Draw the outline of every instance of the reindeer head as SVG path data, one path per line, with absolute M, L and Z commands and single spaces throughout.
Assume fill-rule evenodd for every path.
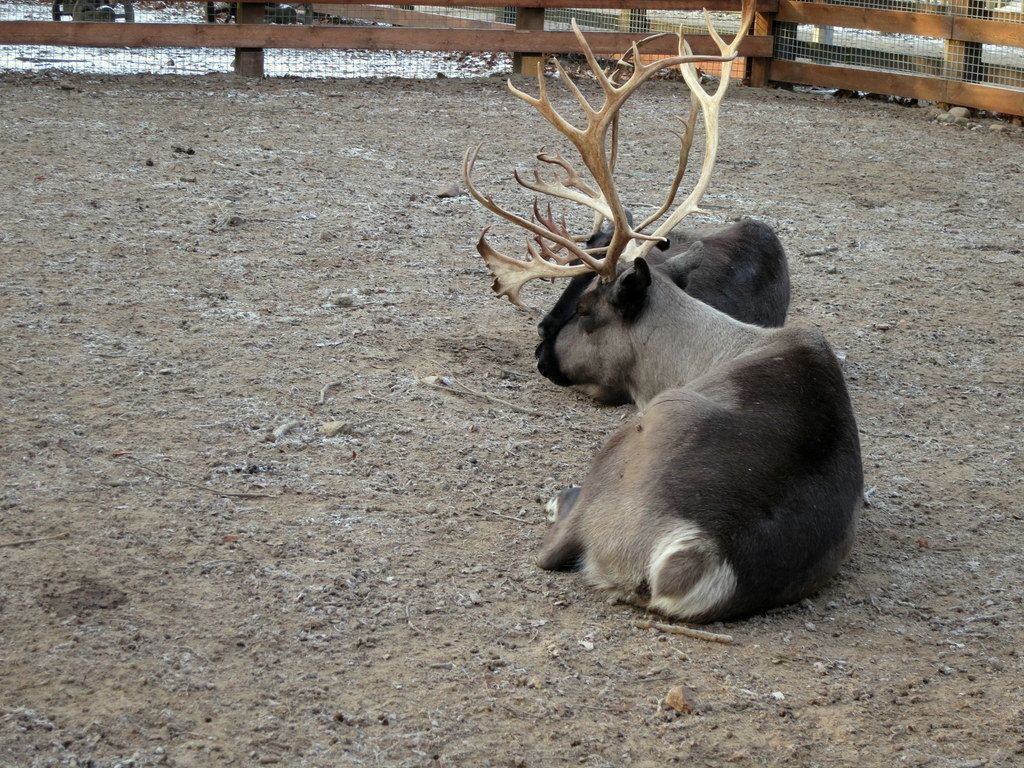
M 754 2 L 746 0 L 738 34 L 727 46 L 705 13 L 708 31 L 720 50 L 720 56 L 696 56 L 682 35 L 678 32 L 678 55 L 644 64 L 638 51 L 646 40 L 632 46 L 631 50 L 610 70 L 602 69 L 574 20 L 572 27 L 586 59 L 599 84 L 605 102 L 595 108 L 571 80 L 556 58 L 552 60 L 563 81 L 582 109 L 587 123 L 578 128 L 557 112 L 550 102 L 542 68 L 538 72 L 538 96 L 534 97 L 508 84 L 512 93 L 532 106 L 573 144 L 594 181 L 593 187 L 563 157 L 542 152 L 536 158 L 554 170 L 549 179 L 536 172 L 531 180 L 515 172 L 518 184 L 537 193 L 586 207 L 594 213 L 596 232 L 605 221 L 611 224 L 607 239 L 598 247 L 581 247 L 587 236 L 574 238 L 550 213 L 542 215 L 536 201 L 532 220 L 512 213 L 474 188 L 472 173 L 481 145 L 467 151 L 463 164 L 463 179 L 469 192 L 486 208 L 529 232 L 526 260 L 498 253 L 487 241 L 485 230 L 476 246 L 495 279 L 493 290 L 520 305 L 519 291 L 528 280 L 597 273 L 603 286 L 618 282 L 618 264 L 642 258 L 689 214 L 699 210 L 698 205 L 708 186 L 717 154 L 719 106 L 730 81 L 732 63 L 753 17 Z M 614 175 L 618 138 L 618 115 L 624 103 L 651 76 L 670 67 L 678 67 L 691 93 L 690 111 L 678 136 L 680 143 L 678 167 L 663 204 L 651 215 L 635 226 L 617 191 Z M 691 148 L 698 114 L 703 115 L 705 146 L 701 175 L 689 195 L 673 208 Z M 723 62 L 720 82 L 710 94 L 701 85 L 696 64 L 711 61 Z

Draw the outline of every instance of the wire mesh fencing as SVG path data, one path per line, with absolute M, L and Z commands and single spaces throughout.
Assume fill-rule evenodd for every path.
M 776 22 L 774 32 L 775 42 L 773 55 L 775 59 L 910 75 L 917 75 L 1015 89 L 1024 89 L 1024 14 L 1021 9 L 1021 0 L 943 0 L 826 0 L 826 4 L 889 11 L 895 10 L 913 13 L 1001 22 L 1005 25 L 992 42 L 951 39 L 912 33 L 920 26 L 908 19 L 905 31 L 890 31 L 785 22 Z
M 483 52 L 476 54 L 417 51 L 389 51 L 273 48 L 265 51 L 265 71 L 268 76 L 323 78 L 379 77 L 388 76 L 412 78 L 479 76 L 511 71 L 511 56 Z M 234 50 L 227 48 L 133 48 L 37 45 L 1 45 L 0 50 L 0 71 L 27 71 L 52 69 L 69 72 L 100 74 L 158 74 L 197 75 L 233 72 Z M 126 2 L 114 6 L 115 16 L 91 18 L 76 8 L 86 3 L 33 3 L 0 1 L 0 21 L 72 20 L 76 11 L 83 20 L 180 24 L 209 23 L 231 23 L 234 19 L 233 4 L 199 2 L 173 5 L 156 2 Z M 323 13 L 310 6 L 291 6 L 268 4 L 266 23 L 289 24 L 388 25 L 388 7 L 358 6 L 354 17 Z M 100 2 L 87 4 L 102 8 Z
M 970 85 L 955 92 L 963 104 L 1024 115 L 1024 0 L 822 0 L 812 3 L 780 3 L 768 34 L 775 40 L 771 57 L 755 59 L 758 83 L 771 79 L 807 84 L 943 100 L 946 83 Z M 532 24 L 539 22 L 536 9 L 466 6 L 452 0 L 450 5 L 293 4 L 264 3 L 262 21 L 269 25 L 325 25 L 349 30 L 329 33 L 331 48 L 280 47 L 307 44 L 283 32 L 265 50 L 260 71 L 266 75 L 323 78 L 382 77 L 470 77 L 511 74 L 515 57 L 499 50 L 452 51 L 470 41 L 499 39 L 503 30 L 514 30 L 520 13 L 533 13 Z M 52 69 L 86 73 L 199 74 L 242 71 L 234 48 L 191 47 L 217 36 L 199 34 L 203 26 L 234 22 L 238 3 L 147 0 L 0 0 L 0 33 L 5 21 L 32 21 L 59 24 L 67 20 L 104 22 L 120 25 L 142 22 L 174 25 L 174 34 L 156 35 L 170 47 L 139 47 L 142 36 L 89 34 L 94 44 L 123 39 L 125 48 L 13 43 L 0 36 L 0 71 Z M 703 12 L 618 8 L 550 8 L 542 9 L 544 31 L 565 31 L 574 18 L 583 30 L 654 34 L 682 30 L 692 35 L 706 32 Z M 740 15 L 730 10 L 711 13 L 716 28 L 724 34 L 735 33 Z M 78 43 L 79 38 L 46 32 L 34 39 Z M 221 45 L 246 45 L 242 36 L 218 36 Z M 389 42 L 375 40 L 377 28 L 388 28 Z M 418 45 L 431 50 L 385 50 Z M 741 64 L 735 65 L 733 77 L 744 71 Z M 714 76 L 717 66 L 701 67 Z
M 265 51 L 264 70 L 267 75 L 321 78 L 390 77 L 416 78 L 506 75 L 512 72 L 512 55 L 499 52 L 456 52 L 273 48 Z M 194 75 L 232 72 L 234 57 L 233 48 L 111 48 L 41 45 L 0 45 L 0 71 L 53 69 L 70 72 L 108 74 L 136 74 L 140 73 Z M 339 5 L 267 4 L 265 22 L 273 24 L 304 24 L 385 27 L 399 26 L 426 29 L 515 29 L 517 9 L 513 7 Z M 90 20 L 117 23 L 143 22 L 176 24 L 221 23 L 234 21 L 234 4 L 197 2 L 168 4 L 151 0 L 70 0 L 66 2 L 15 2 L 0 0 L 0 21 Z M 545 11 L 544 29 L 566 31 L 574 18 L 584 31 L 623 31 L 637 33 L 673 32 L 682 27 L 686 33 L 704 33 L 703 14 L 698 12 L 552 8 Z M 723 33 L 735 33 L 739 14 L 714 13 L 716 27 Z

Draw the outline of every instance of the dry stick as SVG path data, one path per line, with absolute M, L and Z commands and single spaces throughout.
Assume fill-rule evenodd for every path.
M 268 494 L 245 492 L 231 492 L 221 491 L 217 489 L 197 483 L 177 478 L 147 466 L 133 459 L 126 460 L 117 463 L 128 463 L 152 474 L 159 476 L 176 483 L 195 488 L 223 497 L 246 498 L 275 498 L 276 496 L 272 494 Z
M 451 377 L 429 376 L 423 379 L 417 378 L 418 382 L 427 386 L 454 394 L 464 394 L 487 400 L 526 414 L 546 418 L 554 418 L 553 415 L 539 411 L 525 408 L 505 400 L 472 389 Z
M 62 539 L 69 537 L 71 531 L 66 531 L 59 534 L 34 538 L 8 542 L 0 542 L 0 547 L 13 547 L 47 541 Z
M 678 625 L 669 624 L 647 620 L 637 620 L 634 625 L 642 629 L 654 629 L 673 634 L 678 634 L 697 639 L 726 644 L 734 642 L 732 635 L 719 634 Z
M 326 402 L 326 396 L 331 389 L 341 386 L 345 382 L 339 381 L 335 381 L 326 384 L 320 391 L 317 403 L 319 405 L 324 405 Z

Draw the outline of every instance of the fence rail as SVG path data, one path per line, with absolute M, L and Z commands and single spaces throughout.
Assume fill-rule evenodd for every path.
M 1020 11 L 1020 3 L 993 8 L 983 0 L 951 0 L 947 3 L 866 1 L 862 3 L 810 2 L 802 0 L 780 0 L 777 11 L 770 16 L 775 51 L 766 68 L 765 79 L 876 93 L 955 104 L 1024 116 L 1024 15 Z M 917 44 L 912 46 L 906 37 L 911 35 Z
M 264 0 L 240 0 L 235 24 L 185 23 L 151 23 L 22 20 L 0 17 L 0 45 L 136 48 L 234 49 L 237 73 L 262 75 L 264 49 L 468 52 L 514 53 L 523 69 L 541 52 L 579 53 L 579 44 L 563 23 L 570 15 L 590 21 L 587 39 L 598 54 L 618 53 L 652 29 L 665 29 L 670 12 L 707 10 L 738 18 L 739 0 L 627 0 L 629 8 L 615 5 L 615 0 L 518 0 L 514 8 L 498 0 L 417 0 L 414 5 L 378 5 L 359 0 L 341 0 L 310 6 L 317 18 L 345 17 L 344 24 L 264 24 Z M 755 28 L 739 50 L 747 62 L 747 80 L 754 85 L 782 82 L 881 93 L 1024 115 L 1024 13 L 1019 0 L 756 0 Z M 714 54 L 717 49 L 708 35 L 695 31 L 686 36 L 697 54 Z M 652 43 L 645 49 L 655 54 L 674 54 L 670 38 Z M 491 20 L 458 18 L 458 13 L 471 8 L 490 14 Z M 165 0 L 164 6 L 200 8 L 194 0 Z

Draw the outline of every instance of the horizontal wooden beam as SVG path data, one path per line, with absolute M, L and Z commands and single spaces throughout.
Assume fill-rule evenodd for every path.
M 989 19 L 972 18 L 954 15 L 950 39 L 996 45 L 1001 45 L 1024 48 L 1024 15 L 1017 22 Z
M 962 16 L 886 10 L 791 0 L 780 0 L 776 20 L 780 22 L 870 30 L 886 33 L 916 35 L 935 38 L 1024 47 L 1024 24 Z
M 511 4 L 506 0 L 416 0 L 412 4 L 420 6 L 467 7 L 511 7 L 604 9 L 613 10 L 621 7 L 619 0 L 527 0 L 517 1 Z M 741 10 L 741 0 L 629 0 L 629 8 L 641 10 L 712 11 L 734 11 L 738 14 Z M 757 12 L 774 12 L 780 0 L 755 0 Z M 329 5 L 363 4 L 366 0 L 333 0 Z M 169 3 L 191 3 L 195 0 L 164 0 Z M 314 4 L 315 10 L 326 12 L 322 4 Z M 265 2 L 265 0 L 239 0 L 243 2 Z
M 823 87 L 882 94 L 954 104 L 1008 114 L 1024 116 L 1024 91 L 1015 90 L 926 76 L 893 73 L 790 61 L 772 60 L 769 65 L 769 78 L 774 81 L 805 84 Z
M 353 19 L 368 21 L 382 21 L 385 13 L 387 23 L 402 27 L 431 28 L 443 27 L 448 28 L 505 29 L 516 28 L 513 24 L 458 17 L 429 12 L 405 10 L 395 7 L 383 8 L 379 5 L 359 4 L 353 4 L 344 6 L 317 6 L 317 12 Z
M 321 25 L 175 24 L 154 23 L 108 24 L 86 22 L 14 21 L 0 23 L 0 44 L 25 44 L 103 47 L 170 47 L 418 50 L 435 51 L 580 53 L 581 49 L 574 35 L 567 31 L 500 30 L 490 29 L 428 29 Z M 585 36 L 596 54 L 613 54 L 627 50 L 632 42 L 646 36 L 642 33 L 594 32 Z M 744 38 L 740 47 L 740 57 L 766 57 L 771 55 L 773 39 L 764 35 Z M 708 35 L 691 35 L 686 38 L 697 55 L 717 55 L 718 48 Z M 653 41 L 644 47 L 645 53 L 676 54 L 671 38 Z

